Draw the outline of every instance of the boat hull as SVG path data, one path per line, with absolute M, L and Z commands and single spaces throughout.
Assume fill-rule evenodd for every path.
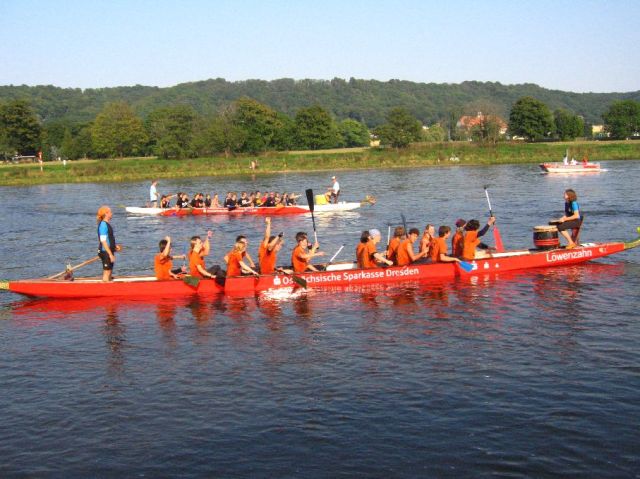
M 615 242 L 609 243 L 591 243 L 569 250 L 562 248 L 550 250 L 520 250 L 494 254 L 488 258 L 471 261 L 473 269 L 468 273 L 454 263 L 429 263 L 398 267 L 377 268 L 364 270 L 356 269 L 353 263 L 333 265 L 328 271 L 296 274 L 298 280 L 302 277 L 310 288 L 359 285 L 378 283 L 398 283 L 406 281 L 450 280 L 460 277 L 471 277 L 475 275 L 577 264 L 613 254 L 640 245 L 640 238 L 632 243 Z M 158 281 L 153 277 L 137 277 L 119 278 L 111 282 L 105 283 L 98 279 L 79 278 L 73 281 L 39 279 L 11 281 L 3 284 L 2 288 L 16 293 L 35 297 L 68 298 L 130 297 L 141 298 L 150 297 L 154 298 L 196 295 L 211 295 L 221 293 L 236 295 L 254 294 L 266 290 L 298 287 L 292 275 L 278 274 L 279 275 L 244 276 L 227 278 L 223 285 L 213 280 L 202 280 L 194 287 L 181 280 Z
M 187 216 L 210 215 L 235 216 L 252 215 L 259 215 L 272 216 L 310 213 L 309 207 L 305 205 L 299 205 L 295 206 L 271 207 L 238 207 L 233 209 L 223 208 L 186 208 L 178 209 L 174 208 L 164 209 L 160 208 L 126 207 L 125 209 L 127 213 L 138 215 L 167 216 Z M 343 202 L 335 204 L 319 205 L 314 206 L 314 213 L 335 213 L 354 210 L 360 208 L 361 204 L 354 202 Z
M 576 165 L 566 165 L 562 163 L 541 163 L 539 166 L 544 172 L 549 173 L 598 173 L 602 171 L 599 163 L 589 163 L 585 165 L 581 163 Z

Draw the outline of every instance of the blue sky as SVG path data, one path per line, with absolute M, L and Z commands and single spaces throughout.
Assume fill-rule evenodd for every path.
M 546 88 L 578 92 L 615 92 L 640 90 L 640 1 L 545 1 L 388 0 L 242 1 L 167 0 L 143 1 L 131 0 L 91 1 L 0 0 L 0 85 L 30 85 L 49 84 L 62 87 L 93 88 L 142 84 L 162 87 L 212 78 L 224 78 L 230 81 L 252 79 L 301 78 L 326 79 L 351 77 L 384 81 L 394 79 L 432 83 L 459 83 L 466 80 L 495 81 L 505 84 L 534 83 Z

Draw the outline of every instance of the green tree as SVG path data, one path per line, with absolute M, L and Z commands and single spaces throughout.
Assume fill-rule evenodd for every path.
M 214 118 L 206 129 L 206 144 L 211 151 L 216 153 L 223 152 L 227 158 L 235 153 L 240 152 L 246 140 L 246 132 L 235 124 L 236 109 L 236 105 L 232 105 L 223 110 L 221 114 Z
M 570 112 L 564 109 L 556 109 L 554 112 L 554 124 L 557 137 L 562 140 L 572 140 L 579 136 L 583 136 L 584 130 L 584 121 L 581 117 Z
M 362 123 L 356 120 L 350 119 L 346 119 L 339 123 L 338 128 L 341 138 L 341 146 L 348 147 L 353 147 L 368 146 L 370 142 L 370 136 L 368 128 Z
M 34 154 L 40 146 L 41 138 L 41 127 L 37 117 L 28 102 L 21 100 L 15 100 L 4 104 L 0 104 L 0 143 L 7 155 L 11 155 L 17 152 L 19 154 Z
M 236 101 L 234 111 L 233 122 L 236 127 L 244 131 L 244 143 L 241 150 L 251 153 L 257 153 L 274 149 L 276 145 L 279 131 L 285 126 L 280 115 L 276 111 L 265 105 L 247 97 L 243 97 Z
M 296 146 L 300 148 L 314 150 L 332 148 L 338 146 L 340 142 L 337 126 L 333 119 L 327 111 L 317 104 L 310 107 L 299 110 L 295 117 L 296 131 Z
M 429 142 L 441 142 L 445 141 L 447 137 L 447 133 L 443 127 L 439 123 L 435 123 L 422 131 L 422 141 Z
M 406 147 L 412 142 L 420 140 L 422 129 L 421 123 L 405 109 L 401 107 L 396 107 L 391 110 L 387 116 L 387 122 L 376 129 L 375 133 L 380 140 L 381 145 L 388 145 L 397 148 L 402 148 Z
M 517 101 L 513 106 L 509 118 L 509 130 L 512 136 L 520 136 L 530 141 L 540 140 L 551 135 L 553 132 L 554 126 L 553 117 L 548 107 L 542 102 L 531 97 L 523 97 Z
M 621 139 L 629 138 L 640 133 L 640 102 L 629 100 L 615 101 L 603 115 L 605 130 L 612 138 Z
M 96 118 L 91 130 L 94 149 L 98 155 L 109 157 L 121 157 L 143 153 L 147 137 L 142 121 L 135 114 L 128 104 L 124 102 L 115 102 L 106 105 L 102 111 Z
M 190 147 L 194 133 L 195 122 L 197 118 L 197 114 L 192 107 L 185 105 L 174 106 L 157 109 L 150 113 L 145 123 L 146 129 L 150 139 L 152 152 L 156 155 L 163 158 L 180 158 L 188 156 L 190 152 Z

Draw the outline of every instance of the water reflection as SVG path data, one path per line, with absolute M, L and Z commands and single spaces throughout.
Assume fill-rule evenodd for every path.
M 125 372 L 125 356 L 124 349 L 126 345 L 126 325 L 122 323 L 119 319 L 117 311 L 118 307 L 115 303 L 104 305 L 105 317 L 102 331 L 107 347 L 108 356 L 107 361 L 107 368 L 108 374 L 119 378 L 123 376 Z

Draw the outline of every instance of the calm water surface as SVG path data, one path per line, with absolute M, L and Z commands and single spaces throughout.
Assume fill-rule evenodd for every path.
M 27 300 L 9 293 L 0 295 L 0 477 L 351 477 L 639 477 L 638 431 L 640 426 L 640 327 L 637 314 L 640 285 L 640 252 L 634 250 L 586 265 L 441 283 L 420 283 L 272 293 L 246 298 L 210 297 L 149 302 Z M 608 172 L 595 176 L 552 177 L 539 174 L 534 166 L 426 169 L 340 173 L 344 200 L 359 200 L 368 192 L 378 196 L 378 204 L 353 213 L 316 218 L 320 243 L 330 256 L 346 243 L 339 259 L 350 259 L 362 229 L 376 227 L 386 234 L 403 212 L 411 226 L 453 224 L 457 217 L 483 219 L 488 214 L 483 185 L 487 185 L 506 247 L 532 247 L 532 228 L 562 213 L 564 188 L 575 187 L 586 218 L 582 241 L 631 240 L 640 221 L 636 192 L 640 179 L 640 162 L 608 162 Z M 146 182 L 109 185 L 57 185 L 0 189 L 2 203 L 22 206 L 0 210 L 0 277 L 13 279 L 50 275 L 92 256 L 96 247 L 95 212 L 102 203 L 113 205 L 116 236 L 126 249 L 118 257 L 115 275 L 149 273 L 158 240 L 169 233 L 181 254 L 189 236 L 214 230 L 213 254 L 208 263 L 217 262 L 240 232 L 249 235 L 254 255 L 264 226 L 261 218 L 129 218 L 118 205 L 143 204 L 149 191 Z M 204 178 L 160 182 L 161 192 L 272 189 L 303 192 L 305 188 L 325 189 L 331 175 L 314 173 L 225 180 Z M 296 230 L 312 230 L 309 216 L 273 217 L 274 232 L 285 230 L 287 256 Z M 97 265 L 80 270 L 89 275 L 100 274 Z

